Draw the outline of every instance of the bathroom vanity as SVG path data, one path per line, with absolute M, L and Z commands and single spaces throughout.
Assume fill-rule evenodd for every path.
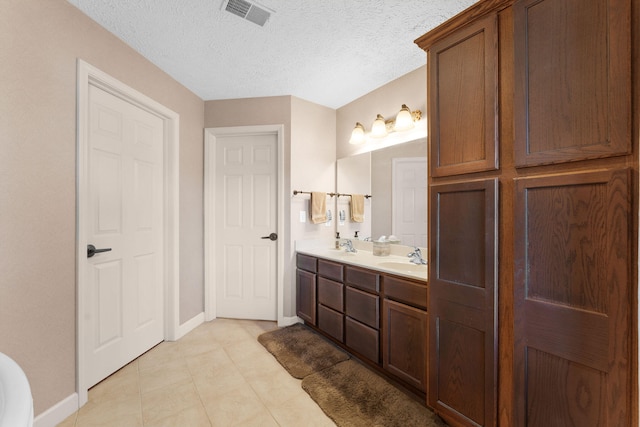
M 369 365 L 387 374 L 421 395 L 426 393 L 426 365 L 428 318 L 427 311 L 427 266 L 411 264 L 408 258 L 398 254 L 408 250 L 400 248 L 395 256 L 377 257 L 370 252 L 362 249 L 355 253 L 322 247 L 297 248 L 296 265 L 297 314 L 309 326 L 326 336 Z

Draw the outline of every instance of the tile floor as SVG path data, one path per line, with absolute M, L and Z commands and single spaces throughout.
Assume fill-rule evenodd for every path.
M 336 426 L 299 385 L 301 381 L 290 376 L 256 339 L 263 332 L 276 328 L 275 322 L 217 319 L 201 325 L 177 342 L 163 342 L 89 390 L 89 401 L 78 411 L 57 426 L 59 427 L 115 426 L 120 427 L 135 427 L 266 426 L 298 427 L 305 426 Z

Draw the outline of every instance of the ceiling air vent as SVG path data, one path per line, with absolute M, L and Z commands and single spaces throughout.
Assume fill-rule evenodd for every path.
M 225 11 L 229 12 L 242 18 L 261 26 L 264 26 L 273 11 L 271 11 L 264 7 L 244 0 L 224 0 L 222 7 Z

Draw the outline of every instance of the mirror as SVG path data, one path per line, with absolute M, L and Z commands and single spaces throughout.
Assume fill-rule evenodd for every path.
M 336 210 L 337 230 L 342 238 L 354 238 L 356 230 L 360 239 L 370 237 L 375 240 L 382 236 L 396 235 L 402 245 L 426 247 L 427 226 L 427 169 L 426 162 L 427 144 L 426 137 L 416 140 L 340 159 L 337 162 L 336 192 L 342 194 L 372 194 L 371 199 L 365 199 L 365 215 L 363 223 L 355 223 L 350 220 L 349 197 L 342 196 L 337 198 Z M 340 215 L 344 211 L 345 221 L 340 220 Z
M 359 223 L 351 220 L 350 211 L 350 204 L 351 198 L 344 194 L 354 194 L 371 195 L 371 166 L 370 153 L 364 153 L 337 160 L 336 183 L 336 192 L 340 194 L 336 197 L 336 213 L 335 217 L 337 226 L 336 230 L 342 238 L 355 238 L 356 232 L 361 240 L 371 236 L 372 198 L 364 198 L 364 215 L 363 222 Z

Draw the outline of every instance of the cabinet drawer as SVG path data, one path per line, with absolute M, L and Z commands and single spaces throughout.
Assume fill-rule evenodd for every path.
M 379 297 L 348 286 L 347 285 L 346 292 L 345 314 L 373 328 L 378 329 L 379 327 Z
M 364 270 L 359 269 L 351 267 L 346 267 L 346 284 L 362 289 L 378 293 L 380 288 L 380 283 L 379 274 L 370 271 Z
M 332 279 L 336 281 L 343 282 L 344 275 L 343 271 L 344 271 L 343 265 L 321 259 L 318 262 L 318 272 L 321 276 Z
M 320 329 L 341 342 L 344 340 L 344 321 L 343 323 L 344 316 L 343 314 L 319 304 L 317 312 L 318 316 L 318 326 Z
M 345 317 L 345 328 L 346 332 L 345 341 L 347 346 L 375 363 L 379 363 L 379 332 L 375 329 L 369 327 L 348 317 Z
M 310 256 L 297 253 L 297 267 L 300 269 L 312 272 L 317 272 L 317 258 Z
M 427 285 L 388 276 L 384 276 L 384 293 L 385 297 L 412 305 L 420 308 L 427 309 Z
M 340 312 L 344 312 L 344 301 L 343 292 L 344 284 L 327 279 L 320 276 L 317 281 L 318 293 L 318 302 L 324 305 Z

